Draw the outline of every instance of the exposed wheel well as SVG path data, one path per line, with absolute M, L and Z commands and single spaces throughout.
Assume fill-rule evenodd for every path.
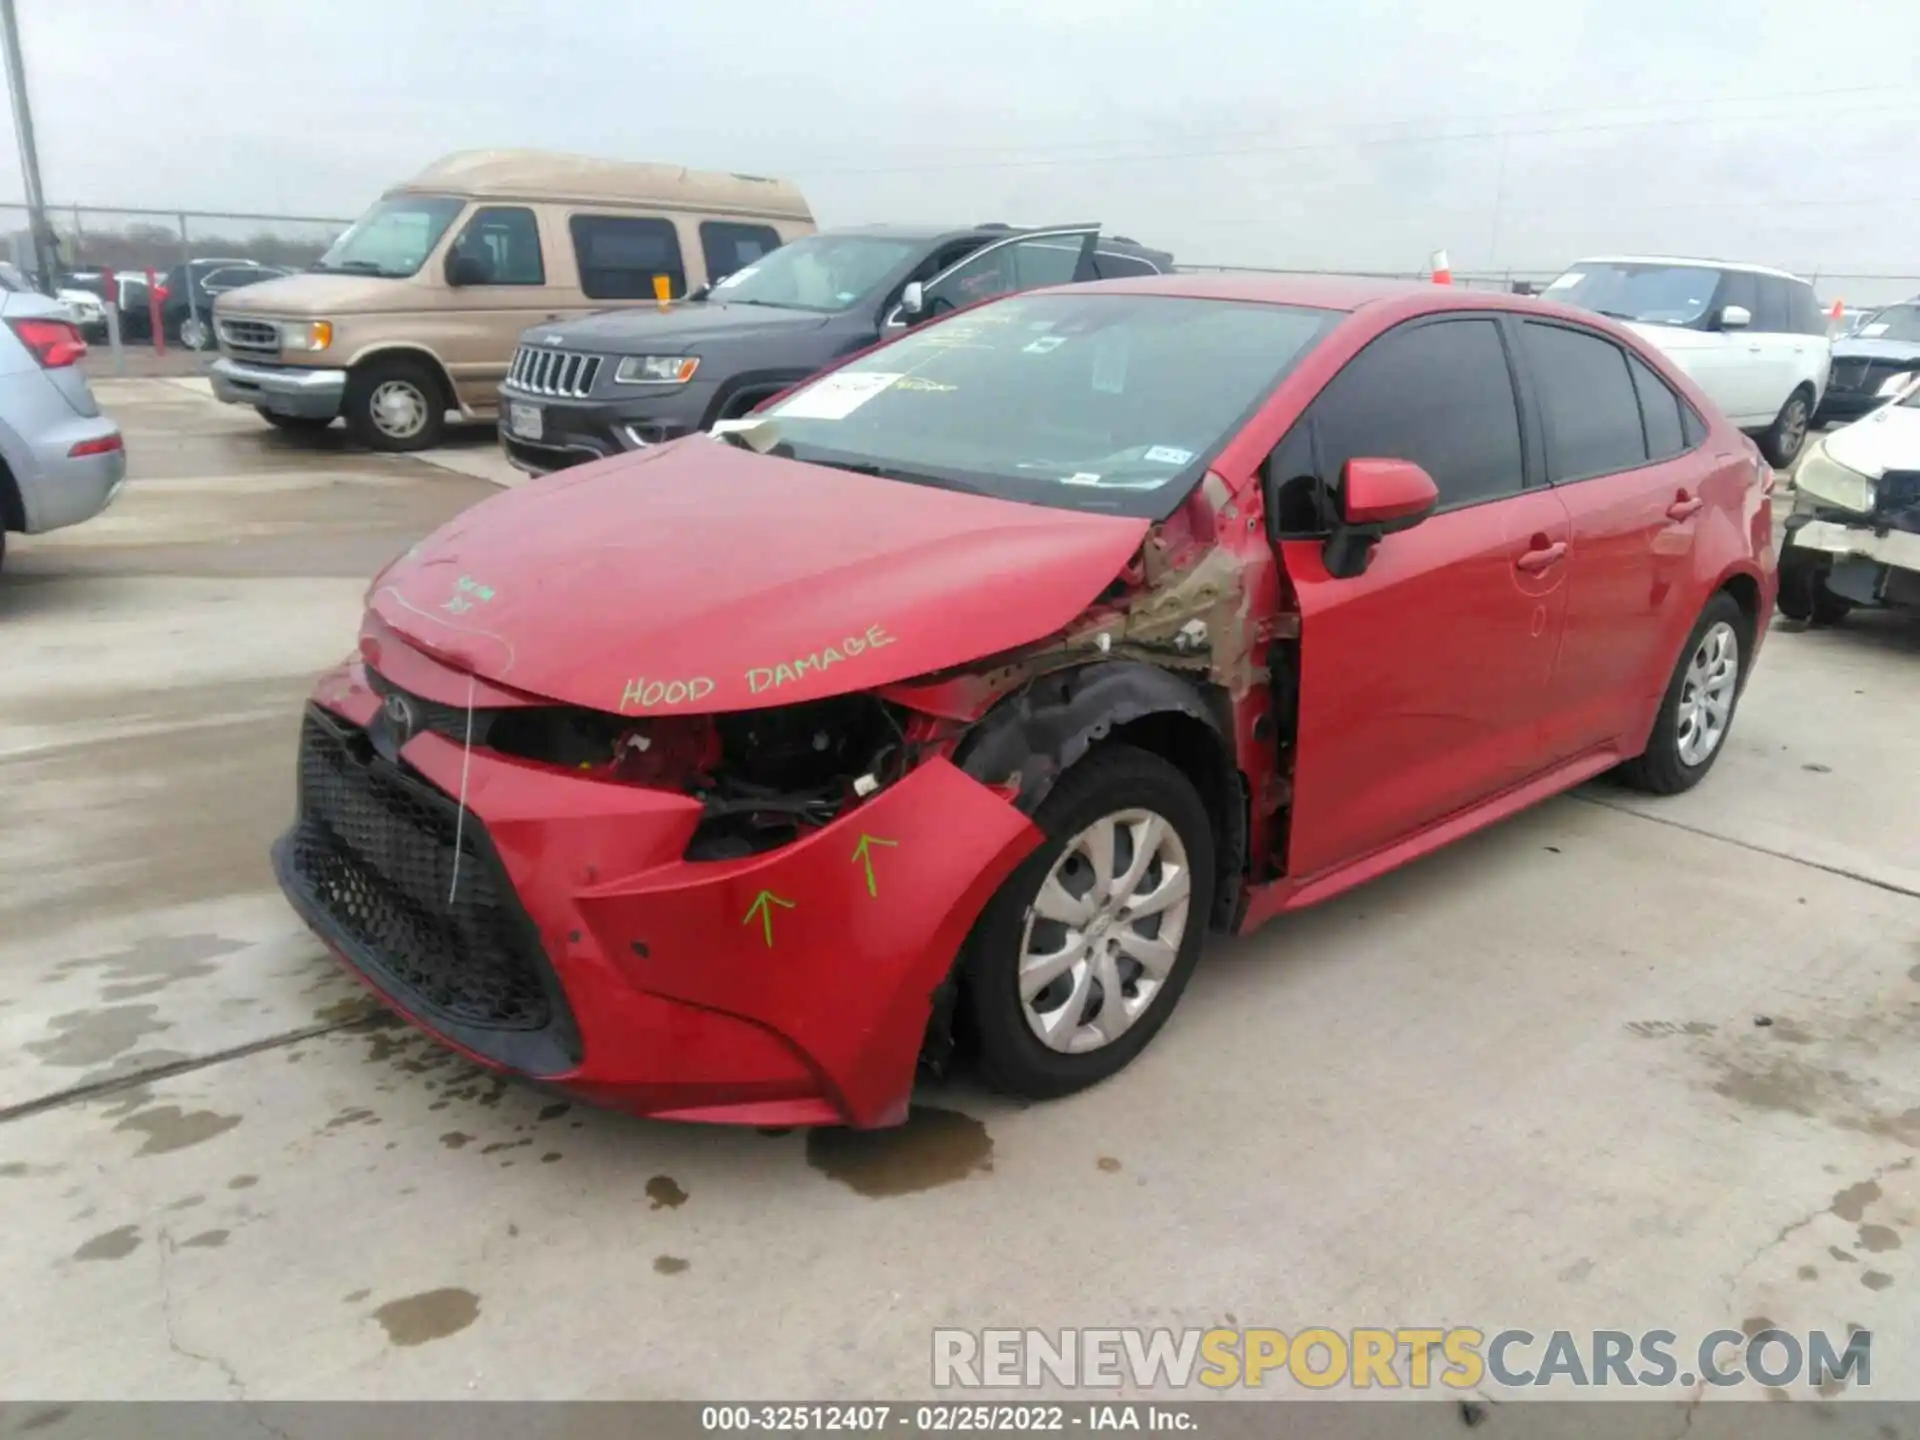
M 1177 767 L 1196 786 L 1213 824 L 1216 880 L 1211 924 L 1214 929 L 1230 931 L 1238 921 L 1240 900 L 1245 878 L 1248 799 L 1238 768 L 1220 734 L 1212 726 L 1187 714 L 1161 711 L 1113 728 L 1101 743 L 1127 745 L 1154 753 Z
M 1731 577 L 1720 587 L 1721 592 L 1731 595 L 1740 608 L 1745 621 L 1746 633 L 1744 637 L 1750 647 L 1759 625 L 1760 593 L 1757 582 L 1750 576 L 1739 574 Z
M 24 532 L 26 528 L 26 519 L 23 500 L 11 471 L 4 458 L 0 456 L 0 532 Z
M 358 375 L 375 366 L 397 360 L 420 363 L 430 370 L 438 380 L 446 408 L 452 408 L 458 403 L 452 378 L 439 358 L 427 350 L 402 346 L 382 349 L 363 356 L 350 367 L 350 374 Z

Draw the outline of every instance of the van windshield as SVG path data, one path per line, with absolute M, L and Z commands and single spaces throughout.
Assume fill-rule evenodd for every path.
M 383 198 L 337 240 L 313 266 L 314 271 L 360 274 L 404 279 L 417 273 L 466 202 L 459 198 L 409 195 Z
M 912 241 L 872 236 L 844 235 L 815 235 L 787 244 L 714 284 L 711 300 L 729 304 L 753 304 L 822 312 L 845 311 L 877 291 L 883 282 L 924 247 Z

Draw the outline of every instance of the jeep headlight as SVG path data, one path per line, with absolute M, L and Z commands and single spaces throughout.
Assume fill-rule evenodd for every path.
M 1794 484 L 1798 490 L 1822 502 L 1850 511 L 1863 514 L 1871 511 L 1874 503 L 1874 483 L 1871 478 L 1839 463 L 1828 454 L 1824 441 L 1815 441 L 1803 457 L 1794 475 Z
M 325 350 L 331 343 L 333 327 L 330 321 L 316 320 L 305 322 L 286 321 L 280 323 L 281 346 L 284 351 L 309 352 Z
M 633 384 L 681 384 L 692 378 L 700 363 L 698 357 L 682 356 L 630 356 L 622 359 L 616 370 L 615 378 L 618 383 Z

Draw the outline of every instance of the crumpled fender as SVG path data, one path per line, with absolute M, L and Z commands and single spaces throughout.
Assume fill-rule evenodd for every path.
M 804 839 L 769 853 L 731 862 L 671 863 L 576 893 L 575 904 L 602 952 L 637 989 L 747 1019 L 782 1036 L 818 1076 L 824 1092 L 851 1124 L 867 1128 L 903 1122 L 935 989 L 943 982 L 983 905 L 1043 836 L 1018 809 L 941 758 L 933 758 L 868 802 Z

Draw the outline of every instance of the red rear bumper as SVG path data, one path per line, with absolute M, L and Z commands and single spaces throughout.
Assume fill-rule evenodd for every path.
M 659 1117 L 736 1123 L 890 1125 L 903 1121 L 932 999 L 983 904 L 1041 837 L 1024 814 L 941 758 L 935 759 L 798 843 L 744 860 L 690 863 L 680 858 L 701 816 L 698 803 L 683 796 L 587 779 L 478 751 L 428 731 L 414 736 L 400 753 L 409 768 L 443 796 L 460 798 L 524 916 L 558 1008 L 551 1046 L 530 1049 L 524 1036 L 497 1039 L 483 1026 L 449 1024 L 343 935 L 326 897 L 290 873 L 293 831 L 275 852 L 288 898 L 330 946 L 407 1019 L 485 1065 L 530 1074 L 595 1101 Z M 363 728 L 380 704 L 358 662 L 324 676 L 314 698 L 320 710 Z

